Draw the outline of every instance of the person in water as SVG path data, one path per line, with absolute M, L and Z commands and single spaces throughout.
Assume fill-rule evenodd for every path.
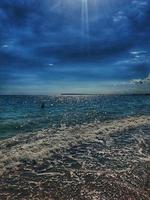
M 44 109 L 45 107 L 45 103 L 44 102 L 41 104 L 41 108 Z

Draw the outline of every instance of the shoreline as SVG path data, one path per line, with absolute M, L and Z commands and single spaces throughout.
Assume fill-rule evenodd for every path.
M 131 117 L 119 120 L 113 120 L 101 123 L 92 123 L 74 127 L 63 127 L 56 129 L 47 129 L 34 133 L 30 133 L 23 135 L 18 135 L 11 138 L 0 140 L 0 174 L 1 178 L 0 185 L 0 195 L 1 199 L 15 199 L 32 199 L 36 196 L 40 199 L 58 199 L 63 200 L 70 199 L 105 199 L 110 200 L 114 199 L 123 200 L 125 199 L 146 200 L 150 199 L 150 184 L 148 180 L 150 165 L 150 116 L 142 116 L 140 117 Z M 26 194 L 20 195 L 21 191 L 26 191 Z M 67 191 L 66 185 L 73 190 Z M 13 188 L 12 193 L 9 189 Z

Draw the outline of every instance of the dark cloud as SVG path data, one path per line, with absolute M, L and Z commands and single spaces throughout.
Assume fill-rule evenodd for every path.
M 150 40 L 150 0 L 123 0 L 97 1 L 97 5 L 94 5 L 93 0 L 88 0 L 89 8 L 89 33 L 86 32 L 86 24 L 82 25 L 81 0 L 42 0 L 1 0 L 0 3 L 0 76 L 0 84 L 4 86 L 4 84 L 12 79 L 12 74 L 23 73 L 31 74 L 32 78 L 37 73 L 37 78 L 32 81 L 41 81 L 48 82 L 54 79 L 71 80 L 75 79 L 86 80 L 91 79 L 96 81 L 103 80 L 126 80 L 139 77 L 143 77 L 150 72 L 149 54 L 150 50 L 149 46 Z M 49 71 L 49 63 L 53 63 L 55 68 L 62 68 L 54 73 L 53 69 L 47 76 L 47 71 Z M 146 52 L 146 55 L 140 54 L 129 54 L 136 49 Z M 72 70 L 78 66 L 79 69 L 75 72 Z M 67 66 L 68 71 L 66 71 L 64 66 Z M 113 62 L 119 63 L 115 66 Z M 20 79 L 16 76 L 16 81 Z
M 132 65 L 132 67 L 130 67 L 133 72 L 134 72 L 139 76 L 143 76 L 147 75 L 150 70 L 150 67 L 148 63 L 144 62 L 142 63 L 140 63 Z

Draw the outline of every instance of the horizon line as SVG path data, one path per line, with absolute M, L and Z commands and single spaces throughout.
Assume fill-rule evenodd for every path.
M 91 96 L 106 95 L 150 95 L 150 93 L 60 93 L 58 94 L 0 94 L 0 96 Z

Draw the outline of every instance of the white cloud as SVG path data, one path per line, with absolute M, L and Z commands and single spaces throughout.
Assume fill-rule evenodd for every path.
M 148 53 L 146 52 L 148 51 L 136 50 L 138 51 L 134 50 L 136 51 L 131 51 L 130 54 L 135 55 L 139 55 Z
M 131 82 L 131 83 L 136 84 L 150 84 L 150 75 L 149 73 L 148 77 L 147 77 L 144 79 L 133 79 Z
M 149 73 L 148 77 L 147 77 L 143 79 L 134 79 L 130 81 L 130 88 L 132 93 L 146 94 L 150 94 L 150 75 Z
M 47 64 L 50 66 L 54 66 L 54 64 L 52 63 Z
M 6 48 L 10 47 L 6 44 L 2 46 L 2 48 Z

